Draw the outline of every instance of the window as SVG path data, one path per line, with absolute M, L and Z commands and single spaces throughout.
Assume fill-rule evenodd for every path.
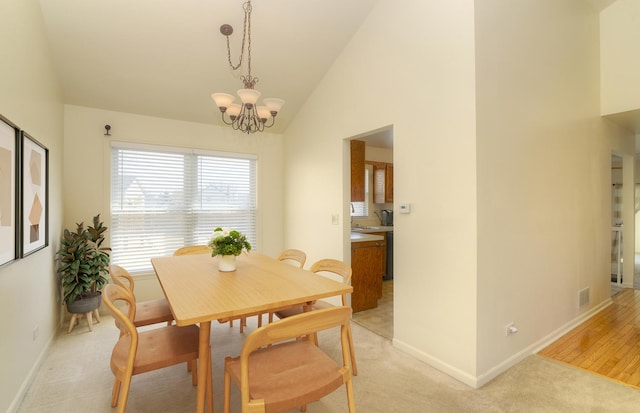
M 112 147 L 111 168 L 111 261 L 133 273 L 152 272 L 150 257 L 171 255 L 177 248 L 187 245 L 206 244 L 216 226 L 238 229 L 247 236 L 253 247 L 257 249 L 256 222 L 257 210 L 256 193 L 256 156 L 227 154 L 171 148 L 114 143 Z
M 366 218 L 369 214 L 369 191 L 371 171 L 372 167 L 368 163 L 365 167 L 365 202 L 352 202 L 351 205 L 352 206 L 351 213 L 351 217 L 355 217 L 359 218 L 362 217 Z

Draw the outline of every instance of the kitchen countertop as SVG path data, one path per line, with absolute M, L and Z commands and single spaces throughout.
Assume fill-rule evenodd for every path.
M 352 227 L 351 230 L 353 234 L 353 232 L 362 233 L 366 233 L 387 232 L 393 232 L 395 227 L 391 226 L 366 226 L 364 227 Z
M 351 232 L 351 243 L 357 242 L 374 241 L 380 241 L 384 240 L 384 237 L 380 235 L 375 235 L 367 233 L 355 232 Z

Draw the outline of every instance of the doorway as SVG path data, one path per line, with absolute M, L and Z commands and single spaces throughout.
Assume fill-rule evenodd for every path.
M 635 193 L 636 188 L 634 169 L 635 156 L 631 154 L 621 153 L 613 151 L 611 157 L 611 216 L 610 220 L 611 230 L 611 242 L 610 246 L 611 260 L 611 289 L 614 294 L 618 288 L 635 288 L 638 284 L 634 278 L 638 278 L 635 264 L 636 246 L 636 214 L 639 209 Z
M 623 205 L 624 207 L 623 198 L 623 159 L 621 155 L 613 154 L 611 156 L 611 250 L 610 254 L 611 274 L 610 278 L 611 284 L 611 295 L 614 295 L 623 289 L 622 285 L 624 277 L 623 270 Z
M 393 126 L 388 126 L 383 128 L 357 135 L 348 139 L 361 141 L 365 142 L 365 181 L 369 182 L 367 194 L 365 202 L 351 202 L 347 209 L 352 212 L 350 221 L 344 220 L 344 225 L 349 227 L 349 232 L 354 228 L 378 227 L 383 226 L 383 211 L 394 210 L 394 204 L 392 199 L 374 199 L 374 180 L 375 170 L 382 165 L 393 168 L 393 139 Z M 387 273 L 391 271 L 392 277 L 385 274 L 382 283 L 382 293 L 377 302 L 377 307 L 353 313 L 353 321 L 358 324 L 379 335 L 388 339 L 393 339 L 393 308 L 394 294 L 393 284 L 398 275 L 387 266 Z M 386 232 L 385 242 L 389 242 L 389 234 L 391 234 L 391 240 L 395 240 L 395 227 L 390 232 Z M 393 259 L 393 251 L 386 251 L 386 260 Z M 350 182 L 349 176 L 344 182 Z M 376 180 L 376 186 L 380 183 Z M 393 188 L 393 182 L 389 188 Z M 351 173 L 348 169 L 346 174 Z

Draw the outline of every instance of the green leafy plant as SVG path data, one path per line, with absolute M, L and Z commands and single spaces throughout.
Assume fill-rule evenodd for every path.
M 248 241 L 245 235 L 236 230 L 232 230 L 225 228 L 217 227 L 214 232 L 208 246 L 212 248 L 212 256 L 223 255 L 232 255 L 237 256 L 241 254 L 243 250 L 250 251 L 251 249 L 251 245 Z
M 84 227 L 84 222 L 77 223 L 75 233 L 65 228 L 61 241 L 61 247 L 56 253 L 56 259 L 58 263 L 57 272 L 61 280 L 63 299 L 66 303 L 73 302 L 79 299 L 95 295 L 107 282 L 108 268 L 110 261 L 109 253 L 110 249 L 102 246 L 105 239 L 104 233 L 108 230 L 100 220 L 100 214 L 93 217 L 93 226 Z

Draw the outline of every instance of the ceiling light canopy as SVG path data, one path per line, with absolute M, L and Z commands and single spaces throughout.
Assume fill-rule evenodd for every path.
M 237 130 L 247 133 L 261 132 L 265 129 L 274 125 L 276 115 L 284 104 L 284 100 L 276 98 L 264 98 L 262 106 L 258 103 L 261 93 L 254 88 L 259 79 L 251 75 L 251 0 L 243 4 L 245 16 L 242 43 L 242 48 L 238 64 L 234 66 L 231 61 L 231 57 L 229 36 L 234 32 L 232 26 L 225 24 L 220 27 L 220 31 L 227 39 L 228 62 L 233 71 L 241 67 L 246 47 L 247 53 L 247 75 L 240 76 L 245 88 L 236 91 L 242 103 L 234 103 L 235 96 L 225 93 L 213 93 L 211 96 L 220 110 L 223 122 Z

